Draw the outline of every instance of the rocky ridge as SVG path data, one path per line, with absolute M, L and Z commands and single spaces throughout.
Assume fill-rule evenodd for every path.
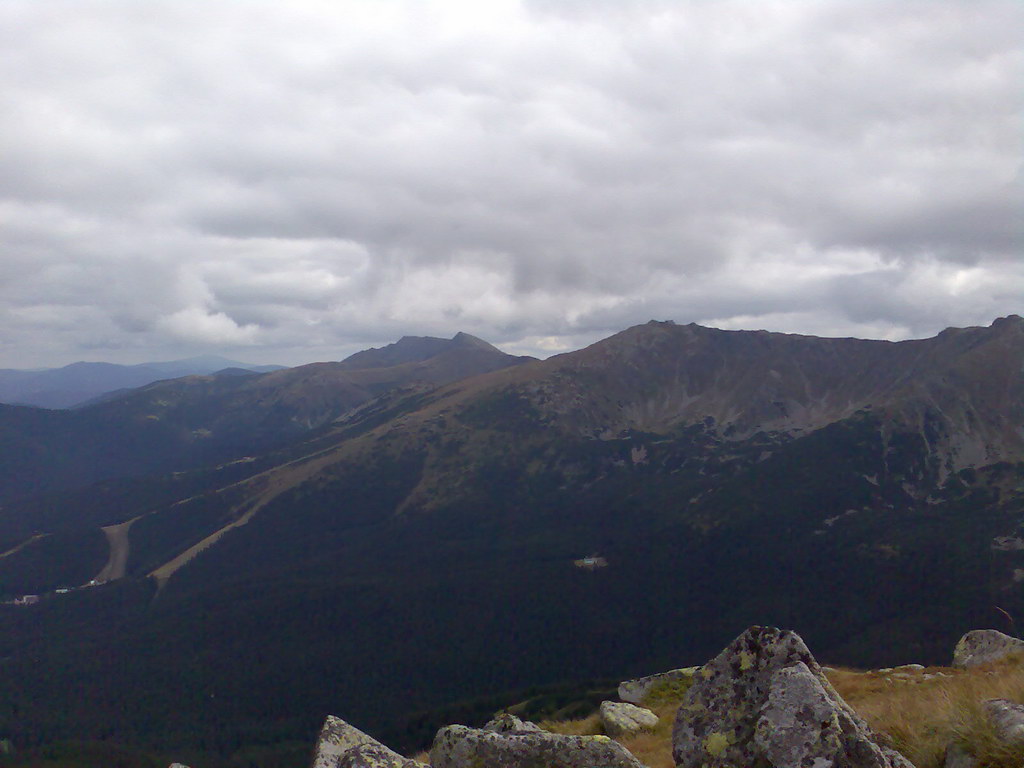
M 741 765 L 769 768 L 914 768 L 914 764 L 896 750 L 841 698 L 798 634 L 772 627 L 750 627 L 705 665 L 680 676 L 679 669 L 643 680 L 668 679 L 677 694 L 683 689 L 671 737 L 673 762 L 677 768 L 724 768 Z M 620 743 L 601 735 L 585 736 L 552 733 L 507 713 L 500 713 L 481 729 L 452 724 L 439 730 L 429 753 L 430 765 L 440 768 L 531 768 L 540 764 L 552 768 L 644 768 Z M 422 768 L 422 764 L 400 756 L 336 717 L 327 717 L 311 768 Z M 625 738 L 657 723 L 655 714 L 634 704 L 607 701 L 601 705 L 601 721 L 610 737 Z M 996 698 L 980 702 L 998 738 L 1008 744 L 1024 743 L 1024 704 Z M 946 751 L 946 768 L 979 768 L 978 760 L 954 741 Z M 910 681 L 916 675 L 929 679 L 920 664 L 881 671 Z M 616 720 L 624 714 L 638 727 L 620 728 Z M 1008 642 L 1003 649 L 1003 657 L 1020 652 Z M 635 687 L 625 685 L 626 694 L 635 693 Z

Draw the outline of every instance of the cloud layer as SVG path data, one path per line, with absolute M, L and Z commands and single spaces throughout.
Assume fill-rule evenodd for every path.
M 0 5 L 0 48 L 5 96 L 0 109 L 0 367 L 62 364 L 77 359 L 136 361 L 218 350 L 261 363 L 330 359 L 407 334 L 475 333 L 510 350 L 541 355 L 573 347 L 652 317 L 738 328 L 893 338 L 928 335 L 948 325 L 983 324 L 1024 305 L 1021 169 L 1024 6 L 1014 0 L 871 2 L 591 2 L 173 2 L 13 0 Z

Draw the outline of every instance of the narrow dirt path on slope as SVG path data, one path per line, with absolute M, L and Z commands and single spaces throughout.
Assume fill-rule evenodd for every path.
M 36 534 L 9 550 L 0 554 L 0 559 L 2 559 L 15 554 L 36 541 L 42 538 L 45 538 L 51 534 Z
M 262 476 L 269 480 L 266 488 L 256 496 L 250 507 L 237 519 L 207 536 L 199 542 L 148 574 L 157 580 L 158 593 L 173 574 L 198 554 L 213 545 L 230 530 L 246 525 L 258 511 L 284 491 L 297 485 L 336 459 L 329 452 L 319 458 L 311 461 L 304 459 L 297 460 L 292 471 L 287 473 L 281 473 L 278 467 L 256 476 L 258 478 Z M 229 487 L 252 481 L 255 478 L 249 478 Z M 279 473 L 278 477 L 273 477 L 270 473 Z
M 137 517 L 122 523 L 101 528 L 107 538 L 109 547 L 109 557 L 107 563 L 94 580 L 98 582 L 112 581 L 124 577 L 130 549 L 128 534 L 130 527 L 140 517 Z

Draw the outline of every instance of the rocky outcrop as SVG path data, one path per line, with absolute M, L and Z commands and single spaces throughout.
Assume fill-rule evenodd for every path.
M 957 744 L 951 744 L 947 747 L 944 758 L 943 768 L 975 768 L 977 764 L 977 759 Z
M 780 768 L 914 768 L 903 756 L 879 744 L 867 725 L 836 693 L 800 637 L 792 632 L 764 627 L 751 627 L 702 668 L 679 709 L 673 733 L 673 755 L 678 768 L 723 768 L 727 766 L 768 765 Z
M 973 630 L 965 634 L 958 642 L 954 651 L 952 666 L 961 669 L 997 661 L 1013 653 L 1024 653 L 1024 641 L 1010 636 L 996 630 Z
M 981 703 L 982 708 L 990 724 L 997 740 L 1007 745 L 1016 745 L 1024 744 L 1024 706 L 1005 699 L 991 699 Z M 977 768 L 980 759 L 969 753 L 960 743 L 954 742 L 947 747 L 944 762 L 944 768 Z
M 485 730 L 499 733 L 526 732 L 545 732 L 541 728 L 532 722 L 524 721 L 510 713 L 504 712 L 498 714 L 482 728 Z
M 421 764 L 403 757 L 340 718 L 332 715 L 328 715 L 319 735 L 311 768 L 424 768 Z
M 983 702 L 982 706 L 992 726 L 996 736 L 999 740 L 1010 744 L 1017 744 L 1024 743 L 1024 706 L 1005 699 L 993 699 Z
M 421 763 L 402 757 L 381 744 L 364 744 L 353 748 L 344 753 L 337 764 L 338 768 L 424 768 Z
M 430 752 L 430 763 L 433 768 L 532 768 L 539 765 L 547 768 L 643 768 L 642 764 L 619 744 L 606 736 L 570 736 L 537 731 L 502 733 L 452 724 L 438 732 Z
M 655 697 L 661 692 L 672 694 L 675 698 L 679 698 L 692 683 L 694 676 L 700 668 L 696 667 L 685 667 L 632 680 L 621 682 L 618 687 L 618 696 L 623 701 L 638 705 L 643 704 L 648 697 Z
M 632 736 L 643 731 L 653 729 L 659 722 L 659 717 L 649 710 L 627 703 L 604 701 L 600 706 L 600 718 L 606 734 L 613 738 Z

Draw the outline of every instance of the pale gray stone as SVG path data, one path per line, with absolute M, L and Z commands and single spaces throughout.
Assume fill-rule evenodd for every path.
M 978 762 L 976 758 L 967 752 L 958 744 L 949 744 L 946 750 L 944 762 L 944 768 L 976 768 Z
M 361 768 L 365 766 L 379 766 L 383 768 L 411 768 L 420 764 L 402 757 L 368 735 L 336 716 L 328 715 L 319 735 L 311 768 Z M 390 762 L 364 763 L 366 762 L 345 763 L 349 753 L 364 746 L 373 748 L 372 750 L 355 752 L 351 760 L 390 760 Z
M 501 733 L 524 732 L 545 732 L 540 727 L 531 722 L 522 720 L 513 714 L 503 712 L 498 714 L 483 727 L 484 730 Z
M 643 704 L 644 700 L 656 689 L 668 685 L 678 687 L 684 687 L 691 683 L 700 667 L 684 667 L 628 681 L 621 682 L 618 687 L 618 696 L 622 701 L 638 705 Z
M 499 733 L 457 725 L 440 729 L 430 751 L 430 768 L 538 768 L 644 768 L 642 764 L 621 745 L 606 736 L 571 736 L 542 732 Z
M 678 768 L 725 768 L 729 766 L 769 766 L 776 768 L 914 768 L 902 755 L 880 746 L 865 722 L 837 694 L 800 638 L 795 633 L 766 627 L 751 627 L 701 669 L 679 709 L 673 733 L 673 755 Z
M 606 734 L 614 738 L 634 735 L 640 732 L 653 729 L 659 722 L 659 717 L 649 710 L 628 703 L 605 701 L 600 705 L 600 717 Z
M 346 751 L 339 759 L 338 768 L 423 768 L 422 764 L 398 755 L 391 750 L 379 744 L 362 744 Z
M 1013 653 L 1024 653 L 1024 641 L 1010 636 L 996 630 L 973 630 L 965 634 L 958 642 L 954 651 L 952 666 L 958 668 L 966 668 L 997 661 Z
M 1012 744 L 1024 742 L 1024 706 L 1005 699 L 990 699 L 981 704 L 984 709 L 996 735 L 1000 740 Z

